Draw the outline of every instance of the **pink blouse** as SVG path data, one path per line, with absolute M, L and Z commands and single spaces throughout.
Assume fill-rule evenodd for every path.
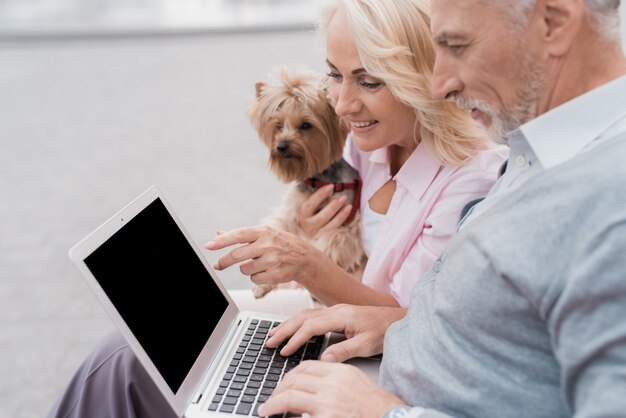
M 425 144 L 420 144 L 395 176 L 396 188 L 385 219 L 364 270 L 362 278 L 363 283 L 377 290 L 391 294 L 403 308 L 407 306 L 413 286 L 432 266 L 455 231 L 461 211 L 465 204 L 476 198 L 485 196 L 496 180 L 498 169 L 508 156 L 508 148 L 504 146 L 484 151 L 462 165 L 441 165 L 432 157 Z M 361 205 L 362 212 L 369 200 L 376 191 L 391 179 L 386 148 L 370 152 L 360 151 L 353 143 L 349 134 L 344 151 L 344 158 L 359 172 L 363 182 Z

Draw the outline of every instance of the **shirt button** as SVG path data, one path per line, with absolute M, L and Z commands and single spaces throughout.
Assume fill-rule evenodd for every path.
M 442 265 L 441 261 L 437 260 L 433 265 L 433 270 L 435 273 L 439 273 L 441 269 L 441 265 Z
M 521 167 L 525 165 L 526 163 L 526 158 L 522 155 L 518 155 L 516 158 L 516 164 Z

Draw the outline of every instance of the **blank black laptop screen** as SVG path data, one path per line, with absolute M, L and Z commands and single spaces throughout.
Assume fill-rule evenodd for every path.
M 85 259 L 86 264 L 173 392 L 176 393 L 228 306 L 228 302 L 167 210 L 161 200 L 157 198 Z

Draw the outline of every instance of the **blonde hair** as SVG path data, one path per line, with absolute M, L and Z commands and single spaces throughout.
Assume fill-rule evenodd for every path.
M 431 83 L 436 54 L 430 30 L 430 0 L 336 0 L 327 6 L 320 22 L 320 31 L 324 34 L 337 8 L 341 6 L 345 7 L 351 33 L 357 48 L 364 69 L 372 76 L 384 81 L 394 96 L 403 103 L 414 109 L 417 119 L 421 126 L 421 139 L 428 138 L 426 142 L 434 156 L 444 164 L 458 163 L 476 155 L 479 151 L 487 148 L 491 145 L 486 138 L 485 131 L 472 121 L 468 111 L 460 109 L 452 101 L 438 101 L 431 97 Z

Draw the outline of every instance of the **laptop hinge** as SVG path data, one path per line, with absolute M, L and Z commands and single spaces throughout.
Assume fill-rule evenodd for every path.
M 230 329 L 220 345 L 218 350 L 206 372 L 192 400 L 192 404 L 197 404 L 201 399 L 209 383 L 213 377 L 222 360 L 227 353 L 227 350 L 236 334 L 241 327 L 242 320 L 238 317 L 236 326 L 230 328 Z

